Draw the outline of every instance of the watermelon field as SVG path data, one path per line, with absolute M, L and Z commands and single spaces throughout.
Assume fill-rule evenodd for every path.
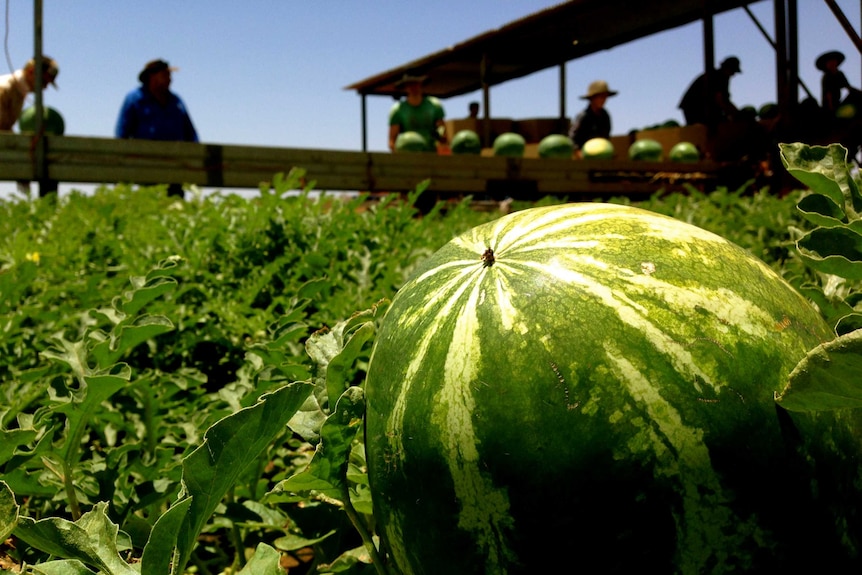
M 15 197 L 0 201 L 0 572 L 54 575 L 273 574 L 341 574 L 630 572 L 632 564 L 662 566 L 666 573 L 742 573 L 769 566 L 832 564 L 856 573 L 862 563 L 862 347 L 858 306 L 862 274 L 862 192 L 843 147 L 782 146 L 784 164 L 799 181 L 799 189 L 783 195 L 746 187 L 658 195 L 638 201 L 619 198 L 575 208 L 560 197 L 510 204 L 511 214 L 476 210 L 470 199 L 442 202 L 425 214 L 414 207 L 423 190 L 377 198 L 312 194 L 301 170 L 278 175 L 254 197 L 187 190 L 185 202 L 167 196 L 163 187 L 116 186 L 54 198 Z M 502 459 L 530 451 L 529 465 L 499 470 L 477 464 L 464 437 L 452 441 L 460 459 L 454 463 L 422 458 L 441 418 L 477 430 L 492 410 L 435 412 L 426 425 L 385 422 L 411 414 L 407 386 L 423 373 L 416 389 L 451 370 L 452 352 L 435 352 L 438 339 L 468 338 L 441 295 L 477 306 L 492 296 L 459 288 L 456 262 L 468 274 L 513 273 L 496 283 L 505 302 L 524 292 L 512 259 L 489 245 L 472 258 L 451 251 L 479 228 L 502 238 L 527 214 L 556 214 L 555 234 L 584 213 L 601 231 L 533 240 L 526 232 L 510 241 L 557 255 L 587 246 L 589 265 L 606 273 L 587 283 L 577 270 L 564 276 L 586 288 L 576 297 L 625 301 L 624 318 L 648 305 L 615 283 L 622 257 L 650 245 L 635 222 L 616 229 L 613 219 L 629 213 L 666 231 L 652 255 L 637 254 L 636 285 L 656 291 L 663 270 L 678 267 L 659 287 L 681 307 L 655 310 L 678 358 L 704 355 L 697 374 L 676 376 L 697 383 L 698 394 L 668 391 L 645 375 L 632 405 L 621 401 L 601 428 L 576 428 L 595 452 L 593 460 L 552 467 L 579 455 L 551 440 L 572 414 L 588 408 L 563 360 L 541 358 L 537 349 L 572 350 L 576 325 L 590 324 L 622 374 L 636 371 L 633 338 L 608 316 L 568 317 L 564 303 L 535 304 L 560 329 L 521 348 L 509 334 L 497 362 L 525 382 L 539 370 L 551 381 L 548 394 L 504 404 L 506 412 L 483 441 Z M 488 507 L 508 484 L 513 508 L 530 508 L 530 534 L 524 535 L 501 507 L 466 518 L 462 510 Z M 682 402 L 717 419 L 685 437 L 667 430 L 672 406 L 685 418 Z M 456 275 L 446 284 L 402 305 L 395 295 L 442 270 Z M 777 306 L 757 329 L 769 335 L 762 341 L 721 339 L 748 331 L 755 306 Z M 729 370 L 740 379 L 750 366 L 761 370 L 709 395 L 710 369 Z M 683 266 L 687 233 L 708 244 L 698 268 Z M 785 513 L 811 519 L 816 535 L 773 527 Z M 559 510 L 596 500 L 576 532 Z M 721 477 L 682 481 L 683 501 L 676 510 L 674 478 L 712 470 Z M 598 360 L 579 358 L 580 381 L 606 382 L 613 374 L 585 375 Z M 646 436 L 663 448 L 652 468 L 641 456 Z M 653 546 L 638 540 L 640 531 L 671 534 Z M 454 505 L 462 516 L 452 527 L 437 517 Z M 596 541 L 572 545 L 572 533 L 591 532 Z M 430 410 L 444 407 L 430 392 L 419 400 Z M 486 397 L 516 396 L 515 388 L 499 388 Z M 552 403 L 559 409 L 547 421 L 536 415 Z M 618 496 L 605 499 L 596 489 L 619 486 Z M 528 546 L 530 553 L 513 558 L 514 541 Z M 476 391 L 496 383 L 480 377 L 470 383 Z M 602 250 L 603 234 L 624 242 Z M 756 405 L 757 385 L 766 388 L 766 403 Z M 412 326 L 427 321 L 435 327 L 425 335 Z M 657 379 L 659 353 L 646 360 Z M 515 321 L 505 332 L 530 334 Z M 684 299 L 709 291 L 700 304 Z M 419 352 L 431 358 L 414 370 Z M 794 334 L 789 344 L 767 343 Z

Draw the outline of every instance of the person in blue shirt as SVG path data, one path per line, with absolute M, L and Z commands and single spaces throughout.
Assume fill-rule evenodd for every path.
M 198 142 L 199 138 L 185 105 L 177 95 L 170 91 L 171 75 L 174 70 L 166 61 L 160 59 L 148 62 L 138 76 L 141 86 L 128 93 L 123 102 L 115 128 L 115 137 L 167 141 L 179 141 Z M 178 183 L 170 183 L 167 191 L 169 196 L 185 197 L 182 185 Z
M 163 60 L 153 60 L 146 65 L 139 75 L 141 86 L 128 93 L 121 107 L 115 130 L 115 137 L 170 141 L 182 141 L 199 142 L 198 136 L 189 114 L 182 100 L 170 90 L 172 68 Z

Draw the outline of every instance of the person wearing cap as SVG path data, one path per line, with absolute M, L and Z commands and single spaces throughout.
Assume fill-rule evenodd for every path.
M 26 97 L 35 90 L 36 78 L 36 70 L 35 59 L 30 59 L 24 67 L 9 74 L 0 75 L 0 131 L 11 131 L 21 115 Z M 56 61 L 48 57 L 42 57 L 43 85 L 56 85 L 55 81 L 59 71 Z
M 198 135 L 186 107 L 181 99 L 170 88 L 173 69 L 165 60 L 153 60 L 146 64 L 138 77 L 141 85 L 128 93 L 122 104 L 115 128 L 115 137 L 168 141 L 180 141 L 199 142 Z
M 845 59 L 845 55 L 839 51 L 829 51 L 816 58 L 815 67 L 823 73 L 821 82 L 822 92 L 822 109 L 832 118 L 842 101 L 842 93 L 845 89 L 851 94 L 859 91 L 851 86 L 846 76 L 839 68 Z
M 424 137 L 428 147 L 428 151 L 437 151 L 437 141 L 445 145 L 448 141 L 446 133 L 444 108 L 438 99 L 424 94 L 424 86 L 428 81 L 427 77 L 407 73 L 394 86 L 404 90 L 404 97 L 395 103 L 390 110 L 389 119 L 389 136 L 388 141 L 389 149 L 394 151 L 397 137 L 401 133 L 411 131 L 416 132 Z
M 729 84 L 733 75 L 741 73 L 740 62 L 738 58 L 732 56 L 725 59 L 717 70 L 713 69 L 697 77 L 688 88 L 679 104 L 685 118 L 686 124 L 703 124 L 712 125 L 719 122 L 732 119 L 740 113 L 730 99 Z
M 586 94 L 580 97 L 589 102 L 586 108 L 576 116 L 570 127 L 569 136 L 574 143 L 574 148 L 578 156 L 584 144 L 590 139 L 600 137 L 609 139 L 611 131 L 611 118 L 605 107 L 607 99 L 619 93 L 610 89 L 607 82 L 603 80 L 596 80 L 589 85 Z

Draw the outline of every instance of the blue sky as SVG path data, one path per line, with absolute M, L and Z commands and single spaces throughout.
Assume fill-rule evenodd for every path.
M 361 149 L 360 97 L 343 87 L 558 3 L 550 0 L 443 0 L 422 3 L 403 0 L 340 1 L 258 0 L 146 0 L 43 0 L 43 52 L 59 60 L 59 90 L 47 89 L 44 102 L 64 114 L 68 135 L 111 137 L 122 98 L 137 84 L 137 74 L 148 59 L 163 58 L 181 69 L 174 74 L 173 89 L 184 99 L 203 142 L 351 150 Z M 676 106 L 684 89 L 702 69 L 702 24 L 695 23 L 571 62 L 567 66 L 567 115 L 573 115 L 584 105 L 578 98 L 593 79 L 603 78 L 620 94 L 608 102 L 616 134 L 670 119 L 683 119 Z M 775 100 L 775 61 L 772 49 L 741 8 L 715 18 L 717 61 L 732 53 L 741 59 L 743 74 L 733 78 L 730 92 L 737 105 L 761 105 Z M 842 68 L 854 86 L 861 86 L 862 60 L 824 1 L 799 0 L 800 77 L 819 99 L 821 81 L 813 63 L 817 55 L 829 49 L 841 49 L 848 57 Z M 492 115 L 513 118 L 557 116 L 559 109 L 558 69 L 551 69 L 491 89 Z M 3 26 L 9 58 L 17 69 L 33 54 L 33 1 L 6 0 L 10 27 Z M 369 150 L 385 152 L 389 98 L 368 98 Z M 476 93 L 443 101 L 448 118 L 464 117 L 469 101 L 482 98 Z M 773 37 L 772 0 L 763 0 L 750 6 Z M 861 9 L 857 0 L 837 1 L 858 30 Z M 15 185 L 0 181 L 0 195 Z M 5 54 L 0 69 L 8 70 Z

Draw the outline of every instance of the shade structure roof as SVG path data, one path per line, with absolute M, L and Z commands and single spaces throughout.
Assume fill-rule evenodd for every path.
M 345 88 L 363 95 L 398 96 L 403 90 L 396 85 L 405 73 L 426 75 L 430 78 L 424 92 L 442 99 L 472 92 L 517 78 L 647 36 L 697 21 L 706 17 L 753 3 L 757 0 L 571 0 L 529 15 L 446 48 L 351 84 Z

